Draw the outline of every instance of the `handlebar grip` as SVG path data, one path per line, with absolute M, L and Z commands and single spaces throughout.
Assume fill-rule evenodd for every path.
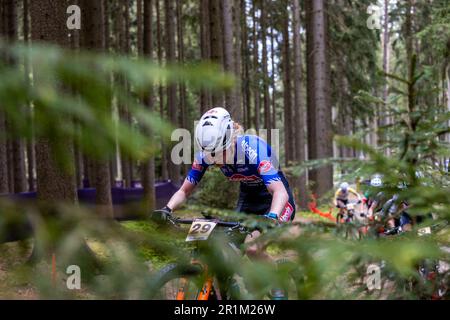
M 160 209 L 158 210 L 154 210 L 150 217 L 153 221 L 160 222 L 165 222 L 169 220 L 169 216 L 170 218 L 172 215 L 170 211 L 164 209 Z

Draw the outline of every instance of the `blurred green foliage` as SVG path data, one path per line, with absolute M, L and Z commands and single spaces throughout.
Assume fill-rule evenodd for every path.
M 239 190 L 239 183 L 229 183 L 218 167 L 211 167 L 205 174 L 204 178 L 197 188 L 192 200 L 201 205 L 209 207 L 227 209 L 231 210 L 236 208 Z
M 61 146 L 57 156 L 64 158 L 64 144 L 73 139 L 87 153 L 101 157 L 113 154 L 117 134 L 119 146 L 138 159 L 154 153 L 155 142 L 167 136 L 171 127 L 137 100 L 153 84 L 185 80 L 193 86 L 228 87 L 230 79 L 207 66 L 161 68 L 144 61 L 116 57 L 85 54 L 77 55 L 54 48 L 34 47 L 29 51 L 22 47 L 9 48 L 0 43 L 1 53 L 29 59 L 34 75 L 30 84 L 17 67 L 6 64 L 0 65 L 0 105 L 11 120 L 13 134 L 28 138 L 32 136 L 31 127 L 24 121 L 23 106 L 31 104 L 34 116 L 34 136 L 52 139 Z M 448 228 L 430 236 L 420 237 L 414 232 L 384 239 L 366 238 L 358 241 L 342 238 L 335 230 L 334 225 L 321 222 L 303 223 L 272 228 L 270 221 L 225 210 L 235 208 L 238 184 L 223 183 L 224 178 L 216 168 L 208 172 L 197 195 L 197 203 L 209 207 L 206 213 L 229 220 L 238 220 L 248 227 L 262 226 L 264 233 L 257 241 L 265 242 L 276 260 L 285 258 L 290 262 L 279 266 L 229 253 L 228 239 L 218 227 L 198 258 L 207 263 L 211 273 L 218 275 L 238 274 L 242 290 L 240 298 L 267 298 L 267 292 L 275 286 L 289 286 L 293 293 L 289 298 L 306 299 L 334 299 L 423 298 L 429 288 L 418 291 L 407 289 L 407 285 L 419 281 L 417 267 L 425 259 L 450 260 L 449 253 L 441 249 L 450 247 Z M 0 217 L 0 238 L 26 218 L 33 224 L 35 243 L 41 248 L 54 237 L 62 239 L 52 247 L 56 259 L 57 283 L 51 284 L 51 256 L 46 256 L 38 265 L 25 264 L 32 247 L 28 242 L 22 250 L 10 250 L 12 244 L 0 244 L 0 280 L 7 276 L 8 281 L 0 281 L 0 297 L 15 296 L 17 287 L 33 288 L 35 298 L 66 298 L 143 299 L 151 297 L 151 285 L 158 270 L 168 262 L 189 263 L 195 243 L 184 242 L 188 227 L 162 226 L 149 221 L 119 223 L 98 217 L 86 208 L 70 205 L 55 205 L 57 224 L 39 207 L 3 202 Z M 450 206 L 448 174 L 438 160 L 449 155 L 448 143 L 438 138 L 448 127 L 449 115 L 430 105 L 421 107 L 413 112 L 404 108 L 395 109 L 400 120 L 389 128 L 386 143 L 393 151 L 389 157 L 383 154 L 383 145 L 378 149 L 366 145 L 356 138 L 337 137 L 339 143 L 363 151 L 367 156 L 366 160 L 338 160 L 342 166 L 358 169 L 358 174 L 368 177 L 375 173 L 383 174 L 383 191 L 389 195 L 397 193 L 412 204 L 411 214 L 433 213 L 441 220 L 449 220 Z M 124 103 L 141 125 L 156 133 L 151 137 L 114 119 L 109 101 L 115 101 L 115 107 Z M 368 291 L 365 281 L 368 264 L 382 262 L 386 265 L 382 274 L 383 285 L 390 284 L 390 290 Z M 82 291 L 68 290 L 65 284 L 68 277 L 66 267 L 73 264 L 82 266 Z M 99 261 L 95 269 L 84 268 L 85 239 Z M 120 76 L 131 84 L 132 92 L 126 92 L 119 82 L 110 83 L 110 75 Z M 325 159 L 304 165 L 302 169 L 335 161 L 337 159 Z M 191 206 L 187 215 L 201 217 L 202 208 Z M 406 183 L 409 188 L 400 190 L 396 187 L 400 181 Z M 362 94 L 361 99 L 374 99 Z M 397 79 L 404 85 L 410 81 Z M 419 170 L 423 176 L 416 177 Z
M 233 86 L 233 78 L 220 72 L 216 66 L 208 64 L 189 65 L 185 66 L 170 65 L 163 68 L 144 59 L 131 59 L 124 57 L 71 51 L 49 46 L 34 46 L 30 48 L 18 45 L 12 47 L 0 41 L 0 56 L 8 58 L 0 59 L 0 95 L 1 107 L 8 119 L 8 135 L 24 137 L 30 140 L 33 135 L 37 139 L 43 138 L 50 139 L 58 147 L 55 156 L 63 164 L 67 157 L 67 141 L 74 141 L 85 153 L 98 158 L 107 158 L 114 154 L 117 144 L 123 152 L 136 159 L 143 159 L 155 154 L 160 139 L 169 140 L 172 128 L 168 122 L 160 118 L 159 113 L 151 111 L 142 101 L 153 85 L 174 83 L 182 81 L 195 88 L 205 87 L 224 90 Z M 113 116 L 125 105 L 131 118 L 138 122 L 141 130 L 129 125 L 121 117 Z M 19 65 L 9 61 L 27 61 L 32 74 L 25 76 Z M 27 107 L 32 109 L 33 122 L 29 121 Z M 112 76 L 122 81 L 112 81 Z M 125 89 L 125 82 L 131 90 Z M 150 136 L 146 132 L 153 132 Z

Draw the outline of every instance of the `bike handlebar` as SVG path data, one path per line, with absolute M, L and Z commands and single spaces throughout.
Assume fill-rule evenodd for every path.
M 227 227 L 237 227 L 241 226 L 240 222 L 231 222 L 223 221 L 215 219 L 203 219 L 205 220 L 209 220 L 216 223 L 218 226 Z M 170 221 L 176 224 L 191 224 L 197 219 L 186 219 L 174 217 L 169 218 Z

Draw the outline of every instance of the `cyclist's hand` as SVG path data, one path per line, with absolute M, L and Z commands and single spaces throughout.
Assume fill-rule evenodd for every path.
M 280 222 L 279 218 L 277 214 L 272 212 L 268 212 L 270 213 L 267 213 L 263 216 L 265 217 L 272 221 L 273 222 L 277 225 L 281 223 Z
M 172 210 L 166 206 L 166 207 L 163 208 L 158 210 L 153 211 L 153 212 L 151 215 L 151 220 L 152 220 L 159 223 L 165 222 L 169 219 L 168 218 L 172 216 Z

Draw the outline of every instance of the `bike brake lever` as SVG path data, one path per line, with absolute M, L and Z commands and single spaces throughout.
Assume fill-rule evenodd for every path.
M 176 218 L 168 217 L 168 219 L 167 219 L 173 226 L 178 228 L 180 227 L 176 220 L 178 219 Z

